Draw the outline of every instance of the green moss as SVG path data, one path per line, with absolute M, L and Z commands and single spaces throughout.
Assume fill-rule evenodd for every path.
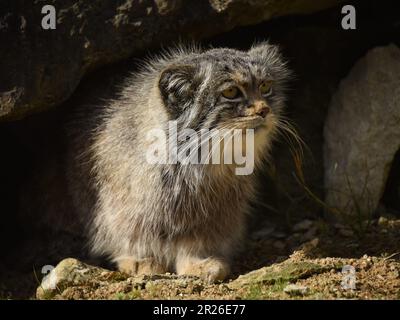
M 277 283 L 294 282 L 298 279 L 306 278 L 314 274 L 318 274 L 329 270 L 334 266 L 321 266 L 317 264 L 308 262 L 296 262 L 292 263 L 283 263 L 281 264 L 263 268 L 259 270 L 252 272 L 240 277 L 231 284 L 232 287 L 235 288 L 241 287 L 246 285 L 263 284 L 273 285 L 273 284 Z
M 255 284 L 257 285 L 251 285 L 248 289 L 248 291 L 244 294 L 242 298 L 248 300 L 261 300 L 265 299 L 264 294 L 263 286 L 259 284 Z
M 115 299 L 118 300 L 133 300 L 141 298 L 141 290 L 139 289 L 134 289 L 130 292 L 126 293 L 119 293 L 115 294 Z
M 54 290 L 47 290 L 41 289 L 39 294 L 37 295 L 43 300 L 50 300 L 54 298 L 54 296 L 58 293 Z
M 282 280 L 278 280 L 278 281 L 271 285 L 257 284 L 250 285 L 247 292 L 243 295 L 242 299 L 253 300 L 258 300 L 275 299 L 278 295 L 283 294 L 283 290 L 289 283 L 288 281 Z

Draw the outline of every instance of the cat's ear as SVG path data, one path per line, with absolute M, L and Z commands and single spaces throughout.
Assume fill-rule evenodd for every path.
M 254 45 L 252 47 L 248 52 L 251 57 L 261 66 L 265 73 L 273 76 L 274 80 L 278 81 L 282 86 L 288 81 L 294 77 L 291 71 L 288 67 L 288 63 L 283 57 L 280 50 L 279 46 L 270 44 L 269 42 L 265 41 L 266 42 L 261 42 Z
M 275 61 L 273 60 L 280 60 L 281 57 L 280 50 L 279 46 L 270 44 L 268 41 L 263 41 L 265 42 L 261 42 L 254 44 L 248 52 L 251 56 L 259 58 L 260 60 L 264 60 L 270 63 Z
M 182 111 L 185 104 L 190 98 L 194 94 L 192 93 L 193 87 L 193 80 L 195 76 L 196 71 L 194 66 L 188 65 L 174 65 L 168 67 L 161 72 L 158 85 L 159 87 L 160 93 L 165 105 L 167 106 L 169 110 L 174 116 L 178 116 Z

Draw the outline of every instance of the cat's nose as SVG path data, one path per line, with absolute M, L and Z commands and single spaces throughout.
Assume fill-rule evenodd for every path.
M 255 113 L 260 116 L 264 118 L 265 118 L 270 111 L 270 108 L 266 105 L 264 104 L 262 105 L 257 108 L 256 107 L 256 111 Z

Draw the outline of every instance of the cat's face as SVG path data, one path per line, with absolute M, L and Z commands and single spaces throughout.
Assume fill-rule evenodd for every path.
M 285 86 L 290 74 L 277 48 L 266 43 L 262 43 L 254 47 L 247 52 L 229 49 L 214 49 L 200 53 L 195 53 L 181 59 L 163 71 L 160 78 L 159 86 L 161 94 L 172 118 L 193 129 L 220 129 L 224 128 L 251 129 L 273 129 L 281 112 L 285 98 L 284 92 Z

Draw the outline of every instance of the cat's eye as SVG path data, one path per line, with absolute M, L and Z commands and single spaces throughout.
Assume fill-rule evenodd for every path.
M 236 87 L 232 86 L 222 91 L 222 96 L 228 99 L 233 99 L 237 98 L 240 94 L 240 90 Z
M 260 84 L 259 89 L 262 95 L 266 95 L 270 93 L 272 89 L 272 86 L 273 82 L 271 81 L 264 81 Z

